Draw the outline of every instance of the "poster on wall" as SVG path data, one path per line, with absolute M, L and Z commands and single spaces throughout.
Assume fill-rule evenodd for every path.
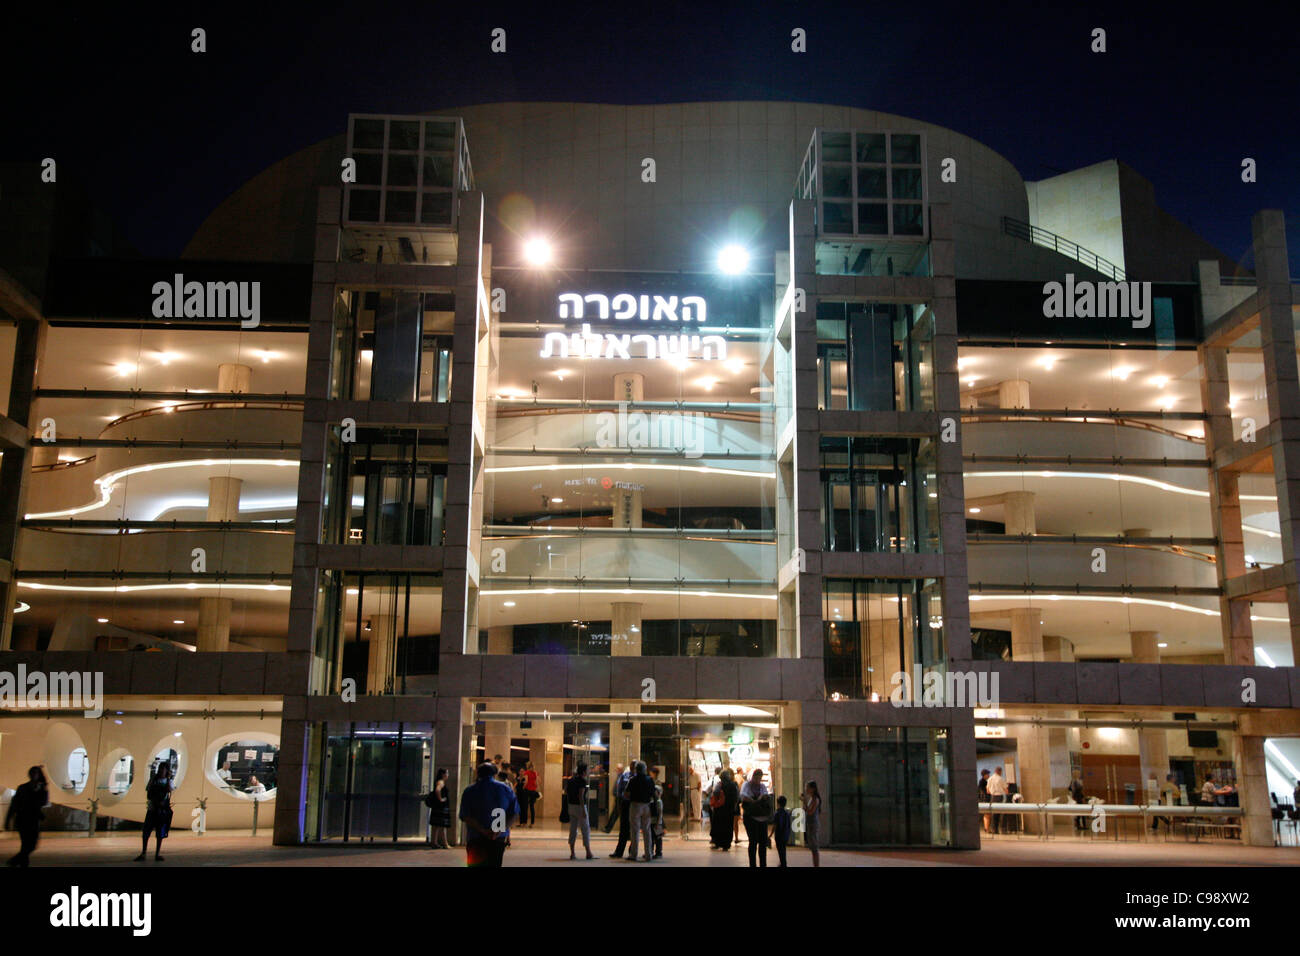
M 244 752 L 244 759 L 255 761 L 258 759 L 258 751 L 255 749 L 246 749 Z

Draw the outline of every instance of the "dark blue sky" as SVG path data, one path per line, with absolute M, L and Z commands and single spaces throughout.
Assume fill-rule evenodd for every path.
M 1293 274 L 1300 274 L 1300 185 L 1296 102 L 1300 73 L 1295 49 L 1300 13 L 1267 5 L 1150 9 L 1131 3 L 1062 10 L 997 4 L 672 4 L 634 1 L 566 8 L 541 1 L 519 9 L 489 3 L 349 4 L 347 8 L 176 4 L 155 15 L 106 6 L 76 15 L 39 3 L 9 16 L 0 159 L 59 158 L 61 171 L 83 181 L 142 253 L 175 256 L 210 210 L 243 182 L 279 158 L 344 129 L 349 111 L 414 112 L 509 99 L 643 103 L 725 99 L 796 99 L 878 109 L 937 123 L 970 136 L 1005 154 L 1028 180 L 1110 158 L 1122 159 L 1154 182 L 1159 203 L 1235 258 L 1249 249 L 1251 213 L 1266 206 L 1287 210 Z M 498 25 L 508 30 L 508 54 L 489 53 L 489 32 Z M 208 53 L 191 54 L 189 30 L 198 25 L 208 30 Z M 1246 155 L 1258 160 L 1259 182 L 1242 184 L 1239 164 Z M 1107 29 L 1109 53 L 1090 53 L 1090 31 Z M 808 53 L 790 53 L 790 30 L 807 29 Z

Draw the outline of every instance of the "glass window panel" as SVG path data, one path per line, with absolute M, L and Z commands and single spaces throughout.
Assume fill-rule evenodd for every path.
M 401 120 L 390 120 L 389 141 L 388 146 L 390 150 L 402 150 L 417 151 L 419 146 L 420 125 L 418 121 Z
M 858 132 L 856 136 L 857 143 L 856 158 L 858 163 L 882 163 L 886 162 L 885 147 L 885 134 L 879 133 L 866 133 Z
M 453 194 L 449 192 L 423 192 L 422 197 L 420 221 L 426 224 L 445 225 L 452 223 Z
M 410 155 L 393 155 L 389 154 L 387 163 L 388 169 L 387 186 L 415 186 L 417 173 L 417 157 Z
M 891 164 L 917 164 L 921 163 L 920 152 L 920 134 L 891 134 Z
M 857 194 L 859 198 L 874 198 L 885 199 L 887 195 L 887 187 L 886 170 L 882 167 L 857 167 Z
M 382 149 L 384 145 L 384 119 L 355 119 L 353 130 L 353 147 L 368 149 Z
M 823 214 L 822 229 L 823 233 L 834 234 L 849 234 L 853 233 L 852 212 L 852 207 L 850 203 L 830 202 L 823 202 L 822 207 Z
M 375 153 L 360 153 L 355 157 L 357 165 L 357 184 L 379 186 L 382 181 L 382 155 Z
M 416 193 L 412 191 L 386 191 L 385 222 L 415 222 L 415 209 Z
M 423 187 L 435 187 L 451 188 L 453 183 L 453 164 L 450 156 L 431 156 L 425 155 L 423 159 Z
M 455 136 L 455 124 L 451 122 L 429 121 L 424 123 L 424 133 L 425 137 L 424 148 L 426 152 L 437 152 L 450 153 L 454 152 Z
M 892 232 L 896 235 L 924 235 L 923 227 L 922 208 L 921 204 L 905 203 L 894 203 L 893 208 L 894 228 Z
M 379 222 L 380 191 L 376 190 L 359 189 L 353 188 L 350 193 L 349 202 L 349 219 L 358 222 Z
M 858 203 L 858 235 L 884 235 L 888 234 L 887 203 Z
M 852 180 L 851 173 L 852 167 L 848 166 L 825 165 L 822 170 L 823 178 L 823 195 L 830 197 L 837 197 L 850 198 L 852 194 Z
M 920 169 L 901 169 L 895 168 L 891 171 L 893 183 L 893 190 L 892 199 L 915 199 L 920 200 L 922 196 L 922 182 Z
M 849 132 L 843 132 L 823 131 L 822 136 L 822 162 L 850 162 L 852 158 Z

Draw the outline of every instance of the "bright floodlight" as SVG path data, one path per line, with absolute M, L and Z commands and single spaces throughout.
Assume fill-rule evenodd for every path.
M 545 239 L 537 237 L 525 241 L 523 248 L 524 259 L 530 266 L 544 266 L 550 263 L 552 256 L 552 249 L 550 243 Z
M 749 262 L 749 254 L 747 250 L 737 244 L 729 244 L 721 249 L 718 254 L 717 265 L 720 271 L 726 274 L 739 274 L 746 272 Z

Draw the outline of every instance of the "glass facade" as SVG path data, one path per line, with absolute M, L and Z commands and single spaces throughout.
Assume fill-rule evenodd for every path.
M 952 844 L 952 760 L 949 732 L 941 727 L 828 727 L 830 762 L 829 798 L 834 810 L 831 838 L 836 845 L 863 846 L 948 846 Z

